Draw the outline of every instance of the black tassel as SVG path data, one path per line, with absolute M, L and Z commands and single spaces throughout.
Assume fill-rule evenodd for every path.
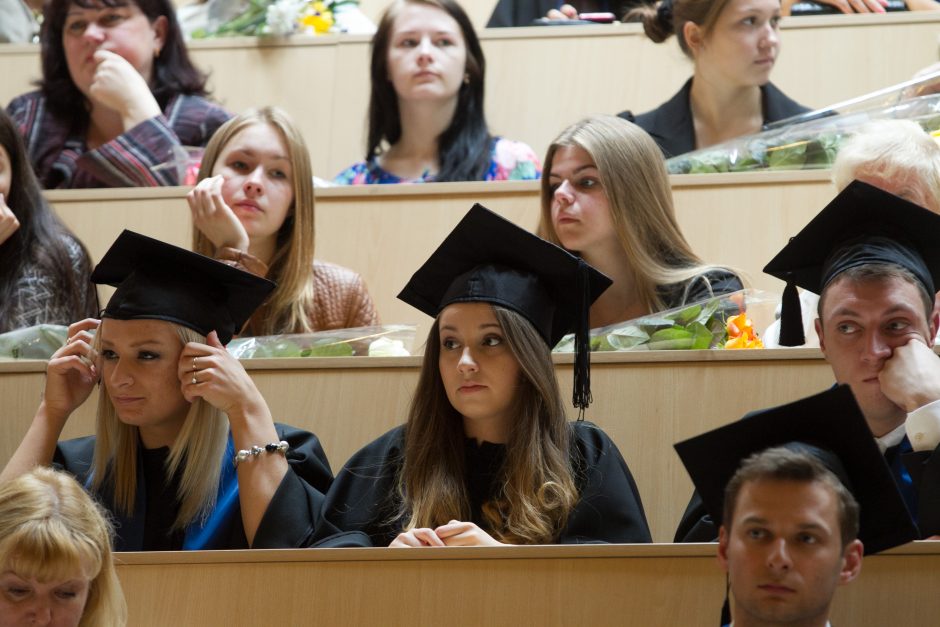
M 579 260 L 578 279 L 578 288 L 581 301 L 575 333 L 575 351 L 573 397 L 573 405 L 579 410 L 578 417 L 579 421 L 583 420 L 585 411 L 592 401 L 590 385 L 590 356 L 589 333 L 589 313 L 591 301 L 590 294 L 589 267 L 583 260 Z
M 721 627 L 725 627 L 731 625 L 731 619 L 729 599 L 730 589 L 730 579 L 728 575 L 726 575 L 726 593 L 722 607 L 721 614 Z
M 779 345 L 788 347 L 801 346 L 805 344 L 801 306 L 798 292 L 796 286 L 792 283 L 788 282 L 783 293 L 780 322 Z

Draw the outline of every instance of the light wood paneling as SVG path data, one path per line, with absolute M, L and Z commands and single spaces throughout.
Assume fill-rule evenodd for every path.
M 395 297 L 411 276 L 476 201 L 523 227 L 534 231 L 539 219 L 538 182 L 507 183 L 462 183 L 318 189 L 316 204 L 316 257 L 352 268 L 363 276 L 385 323 L 419 323 L 424 329 L 429 319 Z M 672 181 L 679 223 L 695 251 L 708 262 L 726 264 L 741 270 L 754 288 L 780 292 L 783 283 L 761 272 L 766 262 L 836 194 L 827 171 L 673 176 Z M 184 188 L 49 191 L 48 196 L 59 214 L 89 248 L 97 262 L 124 227 L 182 246 L 190 246 L 190 221 Z M 111 290 L 102 288 L 103 299 Z
M 117 570 L 128 601 L 131 625 L 243 625 L 266 624 L 343 626 L 468 625 L 593 625 L 597 626 L 716 625 L 725 582 L 716 562 L 714 545 L 611 545 L 605 546 L 423 549 L 343 549 L 117 554 Z M 934 593 L 940 581 L 940 544 L 917 542 L 881 555 L 866 557 L 860 579 L 837 590 L 831 618 L 834 625 L 931 625 L 940 611 L 940 596 Z
M 740 418 L 749 411 L 784 403 L 823 390 L 833 382 L 831 372 L 816 349 L 724 351 L 608 353 L 593 355 L 592 383 L 594 402 L 585 416 L 608 432 L 621 450 L 637 481 L 655 541 L 670 541 L 693 488 L 671 446 L 678 441 Z M 319 436 L 336 471 L 354 451 L 404 420 L 420 367 L 420 357 L 402 358 L 341 358 L 256 360 L 245 363 L 269 405 L 276 420 L 308 429 Z M 25 432 L 39 402 L 44 379 L 42 362 L 0 362 L 0 398 L 7 399 L 0 431 L 0 464 L 5 464 Z M 93 433 L 95 395 L 70 419 L 64 438 Z M 563 399 L 571 398 L 571 355 L 555 355 Z
M 487 114 L 492 132 L 527 142 L 542 156 L 550 140 L 567 125 L 588 114 L 629 109 L 641 113 L 667 100 L 691 74 L 691 65 L 672 40 L 660 46 L 647 39 L 637 23 L 565 27 L 490 29 L 480 33 L 487 60 Z M 364 154 L 364 129 L 368 99 L 369 36 L 362 36 L 297 37 L 282 41 L 235 38 L 195 42 L 190 45 L 196 63 L 211 73 L 210 84 L 217 99 L 233 111 L 268 104 L 279 104 L 296 118 L 310 147 L 315 172 L 327 180 Z M 940 16 L 929 13 L 904 13 L 885 15 L 838 15 L 785 20 L 782 34 L 783 50 L 773 76 L 774 83 L 791 97 L 812 108 L 828 105 L 909 79 L 914 72 L 938 60 L 937 31 Z M 4 45 L 0 47 L 0 65 L 5 72 L 0 94 L 2 104 L 28 89 L 39 72 L 38 47 L 27 45 Z

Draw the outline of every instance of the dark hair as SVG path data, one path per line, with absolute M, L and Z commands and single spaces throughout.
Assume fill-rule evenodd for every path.
M 87 109 L 77 105 L 86 99 L 74 83 L 68 69 L 62 40 L 64 25 L 70 6 L 74 4 L 84 8 L 111 7 L 121 7 L 133 4 L 138 6 L 151 23 L 163 16 L 168 21 L 165 42 L 154 62 L 150 88 L 159 106 L 163 109 L 171 97 L 178 94 L 206 96 L 206 75 L 197 69 L 190 60 L 176 16 L 175 8 L 170 0 L 47 0 L 43 12 L 43 21 L 41 31 L 41 56 L 43 77 L 38 83 L 50 111 L 57 117 L 67 120 L 73 125 L 87 121 Z
M 834 492 L 838 506 L 837 518 L 840 528 L 841 544 L 844 549 L 849 543 L 857 538 L 859 527 L 859 506 L 853 495 L 831 470 L 826 467 L 816 456 L 806 450 L 797 450 L 787 447 L 774 447 L 755 454 L 745 459 L 725 489 L 723 516 L 723 525 L 730 531 L 739 494 L 744 484 L 762 481 L 794 482 L 803 483 L 820 483 L 829 487 Z
M 691 22 L 701 27 L 705 35 L 711 32 L 720 14 L 731 0 L 662 0 L 643 5 L 629 11 L 623 21 L 635 21 L 642 22 L 646 35 L 656 43 L 661 43 L 672 35 L 676 35 L 681 51 L 691 58 L 692 54 L 684 35 L 684 27 L 687 22 Z
M 460 87 L 456 109 L 450 124 L 438 139 L 438 156 L 439 170 L 434 180 L 442 182 L 483 180 L 489 167 L 492 138 L 489 133 L 484 112 L 484 93 L 485 59 L 479 40 L 469 19 L 458 3 L 453 0 L 396 0 L 383 14 L 372 42 L 370 71 L 371 87 L 368 121 L 369 126 L 366 161 L 379 154 L 383 140 L 392 145 L 400 139 L 402 130 L 397 95 L 388 75 L 388 51 L 393 26 L 403 4 L 421 4 L 442 9 L 458 23 L 467 47 L 466 80 Z
M 867 263 L 847 269 L 835 276 L 823 289 L 818 302 L 817 315 L 821 321 L 824 303 L 829 287 L 840 281 L 845 280 L 855 283 L 879 282 L 897 279 L 911 284 L 916 288 L 925 312 L 925 318 L 928 322 L 933 312 L 935 303 L 933 295 L 929 294 L 923 284 L 907 269 L 899 265 L 891 263 Z
M 0 108 L 0 144 L 9 155 L 11 174 L 10 189 L 5 201 L 21 225 L 0 247 L 0 328 L 5 326 L 10 307 L 14 306 L 18 299 L 14 297 L 22 267 L 26 264 L 33 264 L 49 277 L 53 277 L 54 293 L 77 318 L 92 314 L 83 303 L 89 302 L 95 308 L 94 288 L 88 280 L 91 270 L 91 265 L 87 251 L 59 220 L 47 204 L 31 166 L 23 141 L 12 119 Z M 68 247 L 69 238 L 80 248 L 84 257 L 84 266 L 76 274 Z

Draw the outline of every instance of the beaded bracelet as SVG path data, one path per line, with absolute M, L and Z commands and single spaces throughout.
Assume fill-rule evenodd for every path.
M 285 456 L 289 446 L 288 442 L 283 441 L 269 443 L 264 446 L 253 446 L 247 450 L 243 449 L 238 451 L 233 458 L 233 465 L 237 468 L 239 464 L 251 458 L 259 455 L 264 452 L 271 453 L 275 453 L 279 452 Z

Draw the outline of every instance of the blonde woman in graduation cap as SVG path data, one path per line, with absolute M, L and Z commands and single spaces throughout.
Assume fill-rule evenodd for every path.
M 342 530 L 366 532 L 377 546 L 413 547 L 600 542 L 650 542 L 650 534 L 637 487 L 616 445 L 600 428 L 588 422 L 567 420 L 549 351 L 566 332 L 577 331 L 574 404 L 583 410 L 589 402 L 587 308 L 611 281 L 566 251 L 523 230 L 478 205 L 472 209 L 398 296 L 435 319 L 427 341 L 421 373 L 407 421 L 357 452 L 338 475 L 327 498 L 326 517 Z
M 254 547 L 281 548 L 314 543 L 331 529 L 320 524 L 320 504 L 332 478 L 328 463 L 315 435 L 273 422 L 268 406 L 241 364 L 223 348 L 275 286 L 271 282 L 209 258 L 125 230 L 92 273 L 92 281 L 117 287 L 100 320 L 87 319 L 70 326 L 68 342 L 49 361 L 43 400 L 28 432 L 0 477 L 4 481 L 39 465 L 55 464 L 72 474 L 109 509 L 116 522 L 115 550 L 229 549 Z M 89 397 L 97 381 L 101 383 L 95 436 L 57 442 L 69 416 Z

